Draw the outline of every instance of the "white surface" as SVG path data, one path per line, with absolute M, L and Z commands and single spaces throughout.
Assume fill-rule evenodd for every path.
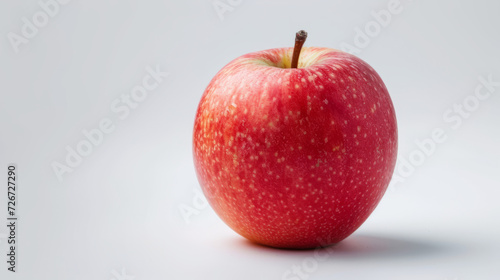
M 369 220 L 352 236 L 330 251 L 319 252 L 326 259 L 318 260 L 316 251 L 291 251 L 271 249 L 250 244 L 223 224 L 209 207 L 202 208 L 188 225 L 179 212 L 180 205 L 193 206 L 194 188 L 198 188 L 191 159 L 191 134 L 195 111 L 203 90 L 218 70 L 235 57 L 253 51 L 277 47 L 292 46 L 294 33 L 301 28 L 310 32 L 306 45 L 340 48 L 342 42 L 353 44 L 356 27 L 364 28 L 373 18 L 370 12 L 386 9 L 389 1 L 242 1 L 220 19 L 210 1 L 71 1 L 15 54 L 7 36 L 9 32 L 21 33 L 22 17 L 32 17 L 40 8 L 37 1 L 3 1 L 0 5 L 1 31 L 5 38 L 0 43 L 0 113 L 0 167 L 4 183 L 7 163 L 17 163 L 19 171 L 19 230 L 18 273 L 6 272 L 6 262 L 0 262 L 0 279 L 117 279 L 136 279 L 410 279 L 500 279 L 500 244 L 500 185 L 500 86 L 456 130 L 442 118 L 445 111 L 474 93 L 480 75 L 500 81 L 499 1 L 401 1 L 402 10 L 370 42 L 359 55 L 376 69 L 387 85 L 397 111 L 401 157 L 407 159 L 417 147 L 414 141 L 430 137 L 434 128 L 443 128 L 448 138 L 402 183 L 393 185 Z M 50 166 L 53 161 L 64 162 L 67 145 L 74 147 L 85 138 L 81 131 L 96 128 L 103 118 L 110 118 L 116 127 L 72 173 L 65 174 L 61 183 Z M 147 73 L 145 68 L 157 66 L 171 74 L 123 120 L 109 108 L 113 101 L 140 83 Z M 4 225 L 6 204 L 5 191 L 0 191 L 0 223 Z M 306 276 L 286 274 L 292 267 L 311 268 Z M 0 228 L 0 253 L 6 255 L 5 226 Z

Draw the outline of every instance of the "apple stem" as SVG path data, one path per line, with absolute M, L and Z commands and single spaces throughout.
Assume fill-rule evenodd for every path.
M 297 68 L 300 54 L 302 47 L 307 38 L 307 32 L 303 30 L 301 30 L 296 33 L 295 44 L 293 52 L 292 60 L 291 64 L 291 68 Z

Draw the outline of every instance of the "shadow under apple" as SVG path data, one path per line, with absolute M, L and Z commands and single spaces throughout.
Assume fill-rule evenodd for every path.
M 293 255 L 303 257 L 313 256 L 316 254 L 328 255 L 335 259 L 341 258 L 370 259 L 374 258 L 379 259 L 385 258 L 392 259 L 419 257 L 427 257 L 440 254 L 455 254 L 462 249 L 455 244 L 443 243 L 439 243 L 430 241 L 406 238 L 407 237 L 380 236 L 361 234 L 354 234 L 341 242 L 331 246 L 305 250 L 282 249 L 272 248 L 255 243 L 243 238 L 239 238 L 239 245 L 251 250 L 256 250 L 274 255 Z

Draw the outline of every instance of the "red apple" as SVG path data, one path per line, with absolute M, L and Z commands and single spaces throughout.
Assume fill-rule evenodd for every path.
M 310 248 L 337 243 L 352 234 L 369 216 L 382 198 L 393 173 L 397 152 L 397 125 L 393 105 L 385 85 L 373 68 L 357 57 L 335 49 L 311 47 L 300 50 L 301 46 L 294 48 L 301 54 L 292 61 L 293 48 L 280 48 L 246 54 L 230 62 L 215 76 L 206 89 L 199 104 L 194 125 L 193 148 L 195 166 L 199 182 L 210 204 L 223 221 L 239 234 L 257 243 L 279 248 Z M 291 64 L 298 61 L 298 68 L 291 68 Z

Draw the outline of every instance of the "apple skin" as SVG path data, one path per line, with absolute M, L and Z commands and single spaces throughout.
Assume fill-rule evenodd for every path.
M 302 48 L 298 68 L 291 69 L 290 64 L 293 48 L 279 48 L 247 54 L 235 59 L 218 72 L 204 92 L 196 114 L 193 139 L 193 154 L 196 172 L 203 191 L 213 209 L 228 226 L 249 240 L 272 247 L 301 249 L 327 246 L 339 242 L 354 232 L 368 217 L 380 201 L 388 186 L 395 166 L 397 151 L 397 126 L 394 108 L 386 87 L 377 73 L 367 63 L 352 55 L 333 48 Z

